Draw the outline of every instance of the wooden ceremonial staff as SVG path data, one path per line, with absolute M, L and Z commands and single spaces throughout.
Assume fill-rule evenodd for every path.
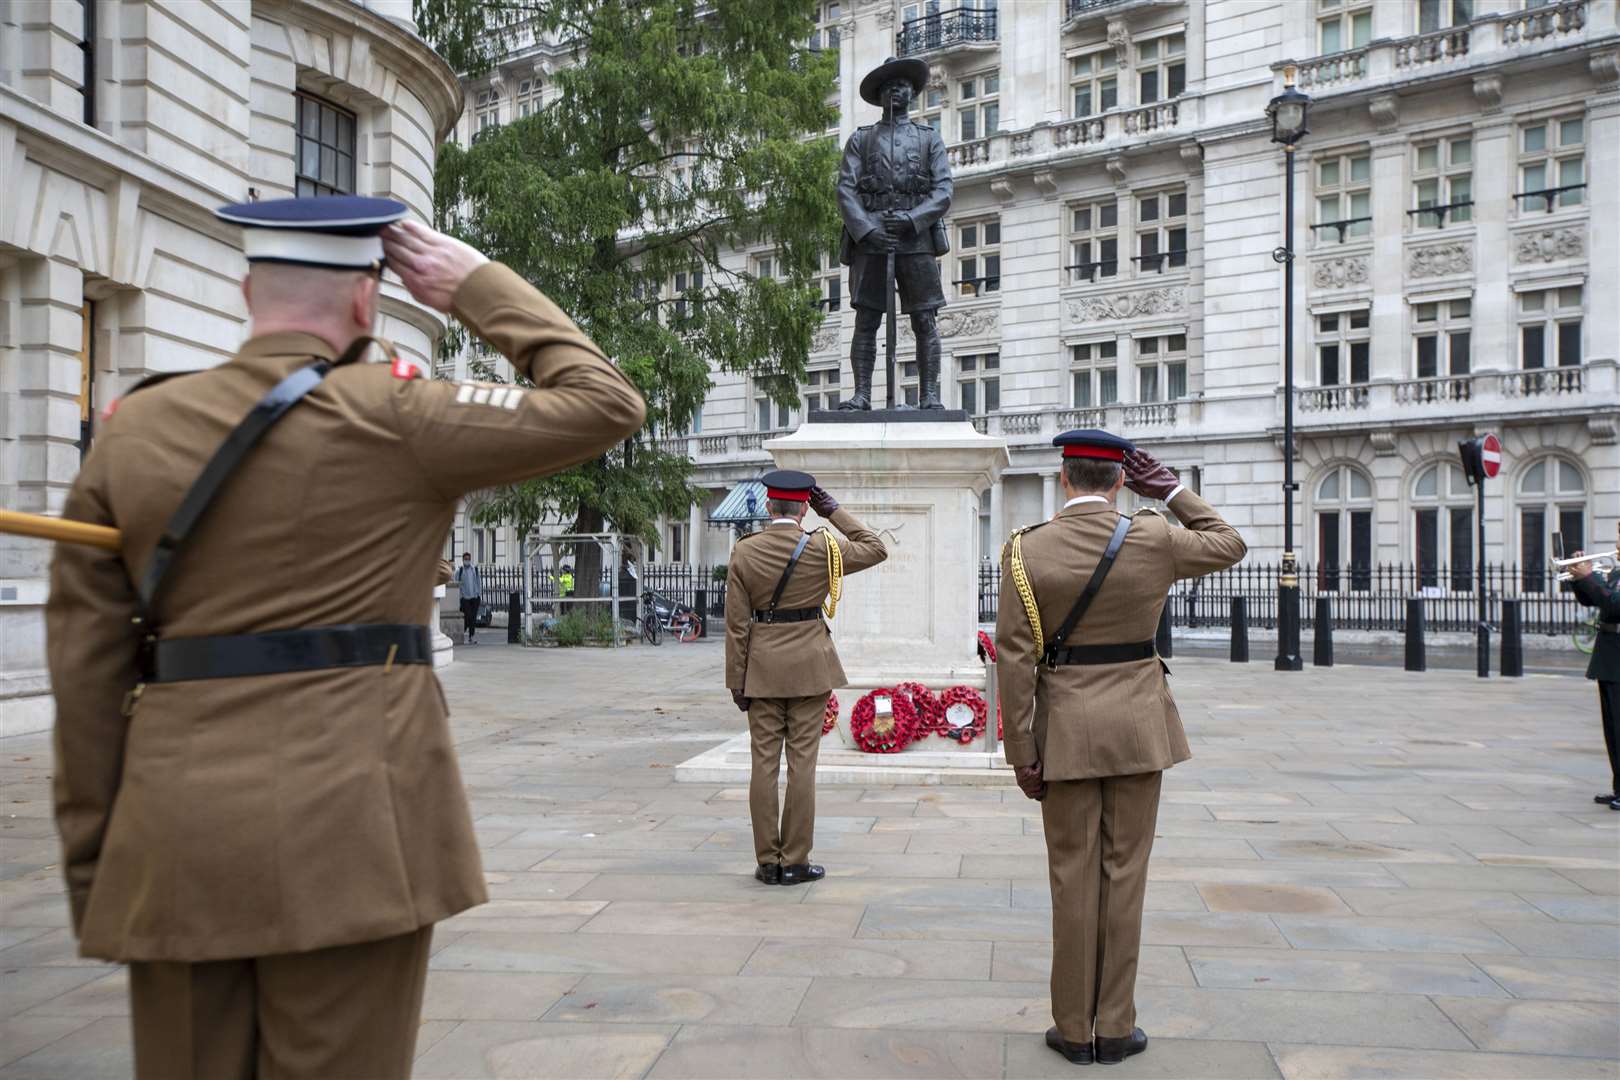
M 33 537 L 57 542 L 78 543 L 114 551 L 121 550 L 121 535 L 118 529 L 48 516 L 0 510 L 0 533 Z

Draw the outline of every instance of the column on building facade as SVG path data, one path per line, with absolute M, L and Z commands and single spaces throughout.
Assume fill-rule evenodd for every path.
M 989 494 L 989 542 L 985 550 L 980 552 L 980 558 L 994 558 L 1006 533 L 1003 524 L 1004 516 L 1004 478 L 999 474 L 991 486 Z
M 689 509 L 688 526 L 688 539 L 686 547 L 688 565 L 695 569 L 701 564 L 700 542 L 702 523 L 702 500 L 701 495 L 698 500 L 694 501 Z
M 1508 281 L 1509 259 L 1496 254 L 1509 252 L 1508 219 L 1517 172 L 1514 127 L 1510 120 L 1493 116 L 1476 125 L 1472 132 L 1472 217 L 1474 224 L 1473 268 L 1474 300 L 1471 309 L 1470 365 L 1472 370 L 1505 370 L 1515 367 L 1514 304 Z
M 1057 511 L 1057 477 L 1055 472 L 1046 472 L 1041 475 L 1042 495 L 1042 520 L 1049 520 Z
M 1373 292 L 1371 311 L 1370 377 L 1375 381 L 1408 378 L 1410 371 L 1402 263 L 1407 203 L 1405 173 L 1407 142 L 1403 135 L 1394 135 L 1371 139 L 1371 209 L 1374 239 L 1368 276 Z M 1300 310 L 1295 315 L 1308 326 L 1311 321 L 1308 312 Z M 1349 372 L 1341 367 L 1340 378 L 1348 382 Z M 1296 289 L 1304 287 L 1304 272 L 1296 282 Z M 1297 179 L 1309 185 L 1309 171 Z M 1296 362 L 1310 353 L 1296 351 Z
M 1615 81 L 1620 60 L 1613 53 L 1590 60 L 1590 69 L 1603 91 L 1589 99 L 1586 120 L 1590 133 L 1586 144 L 1589 154 L 1586 177 L 1593 185 L 1586 191 L 1591 201 L 1586 311 L 1591 327 L 1587 332 L 1588 367 L 1596 386 L 1611 387 L 1610 406 L 1620 397 L 1616 366 L 1620 361 L 1620 334 L 1617 330 L 1616 298 L 1620 298 L 1620 183 L 1620 95 L 1620 85 Z M 1620 449 L 1615 445 L 1611 426 L 1607 444 L 1596 445 L 1587 466 L 1592 479 L 1592 548 L 1605 547 L 1615 538 L 1615 525 L 1620 519 Z

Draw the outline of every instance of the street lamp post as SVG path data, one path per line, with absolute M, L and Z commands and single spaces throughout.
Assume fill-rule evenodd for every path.
M 1285 165 L 1285 243 L 1272 252 L 1273 259 L 1282 266 L 1284 279 L 1284 483 L 1284 543 L 1278 586 L 1278 649 L 1274 667 L 1280 671 L 1301 671 L 1299 619 L 1299 590 L 1296 554 L 1294 550 L 1294 496 L 1297 486 L 1294 480 L 1294 328 L 1293 324 L 1294 238 L 1294 156 L 1297 143 L 1308 131 L 1306 123 L 1311 98 L 1294 88 L 1295 69 L 1286 68 L 1284 92 L 1270 100 L 1266 112 L 1272 128 L 1272 141 L 1283 146 Z

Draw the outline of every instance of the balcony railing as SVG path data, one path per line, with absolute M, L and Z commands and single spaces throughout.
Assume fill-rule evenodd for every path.
M 1584 387 L 1583 368 L 1576 366 L 1504 372 L 1501 376 L 1501 391 L 1504 397 L 1521 398 L 1568 395 L 1581 393 Z
M 962 44 L 992 43 L 997 40 L 997 13 L 994 9 L 958 8 L 921 16 L 904 22 L 897 36 L 896 56 L 905 57 Z
M 1439 403 L 1469 402 L 1473 396 L 1473 375 L 1462 374 L 1405 380 L 1394 384 L 1394 396 L 1396 404 L 1409 405 L 1427 405 Z
M 1306 388 L 1298 391 L 1299 410 L 1303 413 L 1344 412 L 1367 408 L 1370 398 L 1368 386 L 1363 384 L 1344 386 Z
M 1120 4 L 1124 0 L 1066 0 L 1065 9 L 1065 17 L 1069 18 L 1097 12 Z
M 1398 39 L 1379 39 L 1346 51 L 1296 60 L 1282 60 L 1272 66 L 1280 90 L 1286 68 L 1296 67 L 1298 87 L 1313 94 L 1334 93 L 1390 84 L 1438 70 L 1477 67 L 1533 52 L 1566 47 L 1583 39 L 1597 40 L 1609 37 L 1616 29 L 1615 5 L 1584 0 L 1565 0 L 1530 8 L 1484 14 L 1466 24 Z
M 986 163 L 990 160 L 991 138 L 985 138 L 951 145 L 947 149 L 948 159 L 953 169 L 965 167 L 977 164 Z

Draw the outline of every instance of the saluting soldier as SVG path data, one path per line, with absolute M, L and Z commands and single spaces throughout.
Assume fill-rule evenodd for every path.
M 791 886 L 823 878 L 824 868 L 809 862 L 813 841 L 816 762 L 829 693 L 847 682 L 828 625 L 841 595 L 842 577 L 881 563 L 888 555 L 882 539 L 818 487 L 810 474 L 794 470 L 778 470 L 765 474 L 767 527 L 737 543 L 729 564 L 726 595 L 726 683 L 738 708 L 748 713 L 752 755 L 749 801 L 757 864 L 755 877 L 764 884 Z M 807 509 L 814 509 L 846 538 L 840 541 L 823 528 L 807 533 L 802 526 Z M 787 788 L 779 816 L 777 785 L 784 742 L 787 749 Z
M 1054 438 L 1064 457 L 1060 480 L 1068 501 L 1050 522 L 1016 531 L 1002 554 L 1003 580 L 1015 583 L 1000 596 L 996 639 L 1001 706 L 1005 717 L 1005 753 L 1026 796 L 1041 802 L 1052 894 L 1054 948 L 1051 979 L 1054 1026 L 1046 1034 L 1047 1044 L 1075 1064 L 1114 1063 L 1146 1049 L 1147 1037 L 1136 1025 L 1134 998 L 1147 867 L 1154 834 L 1162 771 L 1191 755 L 1153 638 L 1171 583 L 1232 566 L 1245 554 L 1244 541 L 1207 502 L 1180 484 L 1170 470 L 1123 439 L 1100 430 L 1078 430 Z M 1128 517 L 1115 508 L 1121 485 L 1146 498 L 1161 499 L 1185 527 L 1176 528 L 1151 507 Z
M 253 334 L 227 364 L 147 384 L 122 399 L 85 460 L 64 516 L 121 530 L 120 552 L 66 544 L 57 548 L 47 611 L 49 664 L 57 703 L 55 800 L 74 929 L 84 956 L 128 963 L 137 1074 L 144 1078 L 404 1077 L 410 1074 L 433 923 L 486 900 L 478 852 L 423 618 L 426 595 L 445 569 L 437 556 L 463 494 L 560 470 L 600 454 L 639 428 L 645 410 L 640 394 L 560 309 L 507 268 L 458 241 L 402 219 L 407 209 L 393 200 L 340 197 L 270 201 L 222 208 L 219 217 L 242 225 L 249 268 L 243 286 Z M 534 389 L 421 380 L 411 363 L 356 364 L 374 332 L 384 258 L 419 303 L 455 315 L 536 384 Z
M 1595 572 L 1591 561 L 1572 563 L 1569 568 L 1576 598 L 1581 605 L 1596 608 L 1599 620 L 1598 630 L 1586 677 L 1597 681 L 1603 735 L 1611 769 L 1611 791 L 1595 795 L 1595 801 L 1620 812 L 1620 567 L 1611 570 L 1606 579 Z

